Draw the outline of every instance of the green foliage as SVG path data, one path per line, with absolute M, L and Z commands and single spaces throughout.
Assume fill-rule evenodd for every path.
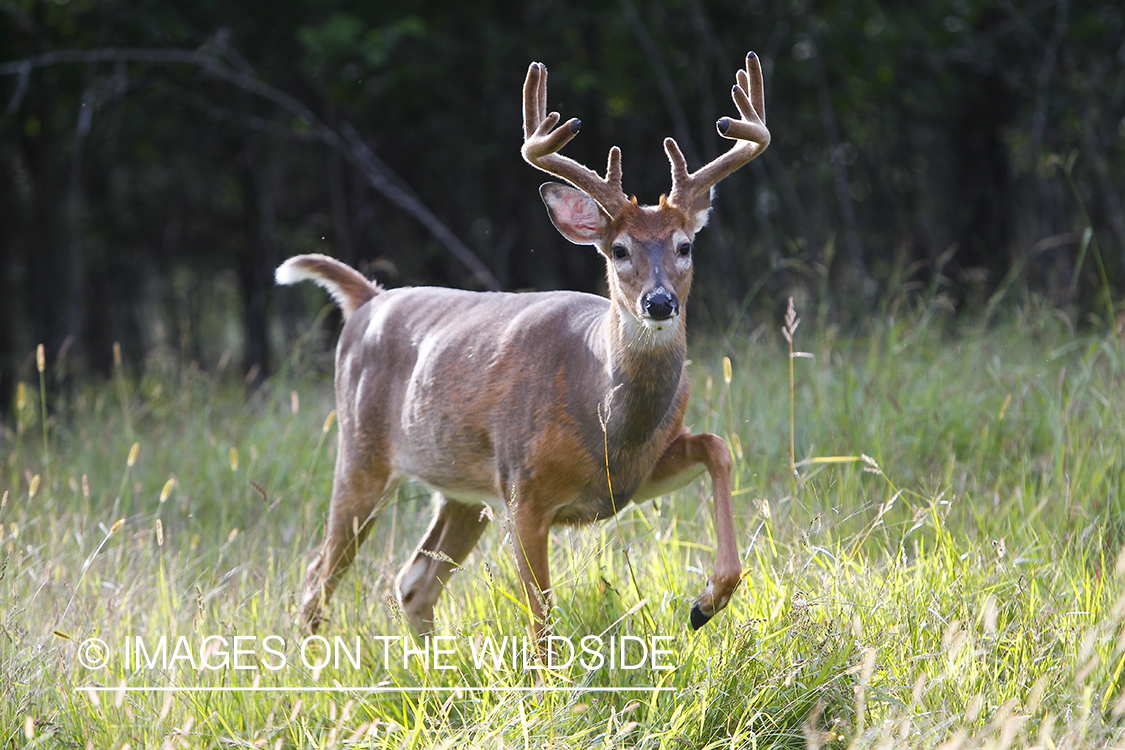
M 567 153 L 598 167 L 613 143 L 623 148 L 626 190 L 651 204 L 669 185 L 661 139 L 676 135 L 694 167 L 726 148 L 713 123 L 732 112 L 728 91 L 744 53 L 753 48 L 765 63 L 771 146 L 760 161 L 720 185 L 712 226 L 700 236 L 693 319 L 725 322 L 734 309 L 771 310 L 788 296 L 807 297 L 830 319 L 849 327 L 914 284 L 934 282 L 964 315 L 982 314 L 996 292 L 1014 290 L 1064 308 L 1076 319 L 1117 317 L 1125 270 L 1124 99 L 1118 40 L 1125 34 L 1125 13 L 1114 3 L 1041 2 L 1028 6 L 969 0 L 914 4 L 717 0 L 634 2 L 350 2 L 165 2 L 145 5 L 41 0 L 0 6 L 0 66 L 51 52 L 138 48 L 195 50 L 298 101 L 332 127 L 347 122 L 398 177 L 394 184 L 415 195 L 510 288 L 599 290 L 605 272 L 596 254 L 570 246 L 553 231 L 534 192 L 542 177 L 519 158 L 521 78 L 530 60 L 543 61 L 551 70 L 551 106 L 585 123 Z M 231 279 L 233 365 L 262 372 L 278 364 L 271 325 L 290 329 L 316 311 L 273 299 L 269 272 L 288 255 L 315 249 L 370 268 L 383 283 L 473 286 L 476 281 L 416 220 L 388 201 L 322 142 L 308 123 L 249 88 L 221 81 L 194 66 L 108 62 L 57 63 L 33 70 L 22 84 L 17 64 L 0 76 L 0 202 L 6 209 L 0 240 L 7 275 L 0 276 L 0 313 L 11 331 L 0 337 L 0 392 L 7 400 L 28 351 L 42 341 L 53 357 L 71 336 L 72 373 L 108 373 L 110 343 L 126 342 L 125 358 L 136 365 L 157 330 L 201 354 L 213 279 Z
M 353 77 L 371 73 L 386 65 L 395 47 L 402 39 L 423 36 L 425 29 L 423 21 L 416 16 L 405 16 L 382 28 L 371 28 L 358 17 L 347 13 L 336 13 L 321 25 L 300 27 L 296 32 L 296 37 L 305 51 L 304 64 L 306 72 L 318 77 L 326 77 L 331 69 L 341 77 L 347 75 Z M 362 68 L 355 65 L 356 61 L 362 63 Z

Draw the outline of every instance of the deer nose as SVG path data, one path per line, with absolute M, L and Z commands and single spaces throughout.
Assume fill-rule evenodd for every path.
M 655 320 L 666 320 L 678 314 L 679 305 L 676 296 L 663 286 L 658 286 L 643 297 L 643 307 L 646 317 Z

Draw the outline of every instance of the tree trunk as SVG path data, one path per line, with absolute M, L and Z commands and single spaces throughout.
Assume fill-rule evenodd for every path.
M 250 187 L 257 213 L 257 227 L 248 247 L 241 274 L 244 300 L 245 361 L 247 382 L 254 387 L 260 385 L 268 375 L 269 359 L 266 318 L 268 293 L 272 280 L 272 270 L 278 263 L 276 243 L 277 194 L 279 165 L 274 161 L 269 149 L 262 148 L 260 142 L 252 145 L 253 156 L 248 167 Z

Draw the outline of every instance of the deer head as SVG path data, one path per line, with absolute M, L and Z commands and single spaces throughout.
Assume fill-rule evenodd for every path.
M 659 344 L 683 334 L 683 309 L 691 285 L 695 234 L 708 222 L 713 189 L 718 182 L 760 154 L 771 140 L 766 126 L 762 74 L 758 57 L 752 52 L 747 55 L 745 68 L 737 72 L 732 96 L 741 118 L 721 117 L 716 124 L 719 134 L 736 142 L 728 152 L 691 174 L 676 140 L 668 138 L 663 142 L 672 172 L 672 190 L 654 206 L 641 205 L 622 190 L 621 150 L 611 147 L 605 177 L 558 152 L 579 132 L 581 124 L 576 118 L 559 125 L 560 113 L 546 111 L 547 69 L 540 63 L 531 63 L 524 85 L 524 144 L 521 153 L 530 164 L 570 184 L 546 183 L 539 189 L 555 227 L 571 242 L 595 246 L 606 259 L 610 296 L 624 331 L 635 341 Z

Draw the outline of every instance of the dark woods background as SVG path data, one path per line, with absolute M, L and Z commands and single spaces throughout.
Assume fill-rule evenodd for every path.
M 793 294 L 834 322 L 852 326 L 872 312 L 920 299 L 946 301 L 967 317 L 994 313 L 990 302 L 1061 307 L 1073 321 L 1107 321 L 1125 283 L 1125 7 L 1115 0 L 962 0 L 816 3 L 791 0 L 599 0 L 595 2 L 338 1 L 1 0 L 0 11 L 0 409 L 10 404 L 14 381 L 34 378 L 34 345 L 43 342 L 54 371 L 79 376 L 109 372 L 118 340 L 128 367 L 159 350 L 208 370 L 227 369 L 257 381 L 274 369 L 326 299 L 312 289 L 275 291 L 272 270 L 292 253 L 318 251 L 341 257 L 389 285 L 434 284 L 479 288 L 600 290 L 604 268 L 593 249 L 570 246 L 552 228 L 535 191 L 545 178 L 521 160 L 521 84 L 530 60 L 550 67 L 550 106 L 585 123 L 566 153 L 602 171 L 610 144 L 623 147 L 626 190 L 651 203 L 671 184 L 660 140 L 674 134 L 694 168 L 727 147 L 713 122 L 735 112 L 728 93 L 747 49 L 765 62 L 770 150 L 721 185 L 712 225 L 700 236 L 692 324 L 775 321 L 782 299 Z

